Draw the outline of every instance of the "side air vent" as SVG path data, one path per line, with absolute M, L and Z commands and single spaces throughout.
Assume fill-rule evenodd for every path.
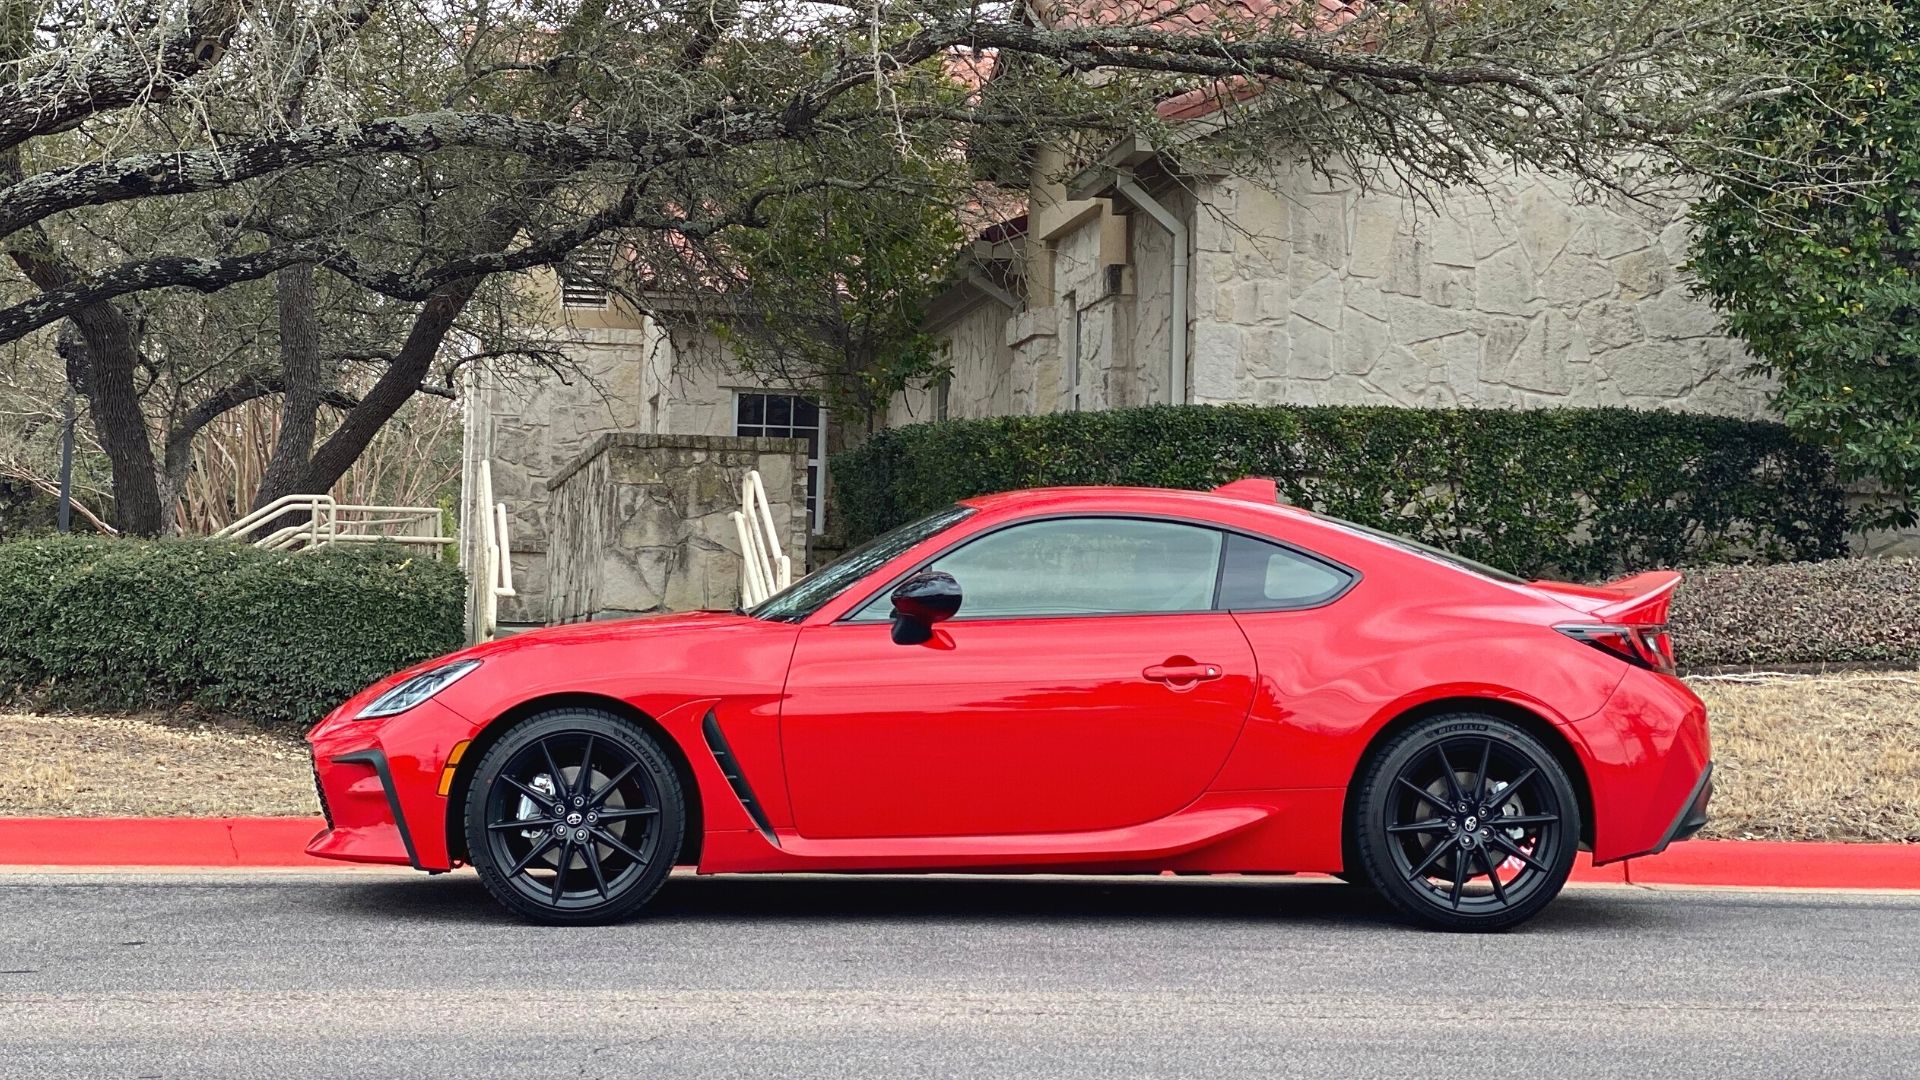
M 777 846 L 778 842 L 759 802 L 725 739 L 715 713 L 710 709 L 703 719 L 703 734 L 708 747 L 725 778 L 752 820 L 765 837 Z

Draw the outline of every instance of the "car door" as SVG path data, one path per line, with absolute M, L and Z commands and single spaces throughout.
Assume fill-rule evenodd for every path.
M 1083 516 L 1023 521 L 970 538 L 929 563 L 958 580 L 963 598 L 960 611 L 923 645 L 894 644 L 885 589 L 841 621 L 802 629 L 791 665 L 782 713 L 782 746 L 796 826 L 803 836 L 819 838 L 968 836 L 1091 831 L 1143 823 L 1175 812 L 1202 793 L 1229 753 L 1250 708 L 1255 676 L 1253 652 L 1231 615 L 1213 609 L 1225 534 L 1205 526 L 1159 519 Z

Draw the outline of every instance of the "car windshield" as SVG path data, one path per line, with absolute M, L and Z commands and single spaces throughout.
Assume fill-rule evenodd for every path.
M 907 550 L 962 520 L 973 512 L 972 508 L 954 505 L 888 532 L 854 549 L 829 565 L 804 577 L 747 612 L 753 617 L 775 621 L 797 622 L 803 619 L 856 582 Z
M 1404 536 L 1325 514 L 1315 514 L 1321 519 L 1387 542 L 1399 547 L 1443 561 L 1464 570 L 1510 584 L 1529 584 L 1527 579 L 1448 551 L 1413 540 Z

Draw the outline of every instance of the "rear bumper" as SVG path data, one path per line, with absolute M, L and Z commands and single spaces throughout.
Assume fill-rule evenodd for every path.
M 1713 765 L 1710 761 L 1697 786 L 1694 795 L 1675 822 L 1666 839 L 1655 853 L 1675 841 L 1692 838 L 1702 830 L 1709 820 L 1708 806 L 1714 790 L 1713 779 Z
M 1671 843 L 1691 838 L 1703 829 L 1709 820 L 1708 807 L 1713 791 L 1713 765 L 1710 761 L 1701 774 L 1688 800 L 1677 814 L 1663 837 L 1655 847 L 1628 857 L 1638 857 L 1658 854 L 1666 850 Z
M 1705 707 L 1686 685 L 1677 679 L 1632 668 L 1600 712 L 1571 726 L 1582 746 L 1592 800 L 1594 863 L 1603 864 L 1662 851 L 1672 842 L 1692 836 L 1704 826 L 1712 787 L 1712 767 Z

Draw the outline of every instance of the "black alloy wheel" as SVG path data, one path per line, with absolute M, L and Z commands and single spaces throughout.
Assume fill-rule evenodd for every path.
M 1450 714 L 1423 719 L 1392 740 L 1364 766 L 1350 827 L 1361 872 L 1397 909 L 1423 925 L 1446 930 L 1501 930 L 1530 919 L 1559 893 L 1570 874 L 1581 833 L 1578 801 L 1564 767 L 1539 741 L 1511 721 L 1480 714 Z
M 469 857 L 489 892 L 507 908 L 532 921 L 561 925 L 612 922 L 634 913 L 656 893 L 678 859 L 685 823 L 684 798 L 675 771 L 653 736 L 623 718 L 598 710 L 570 709 L 541 714 L 520 722 L 486 753 L 475 772 L 465 807 Z

